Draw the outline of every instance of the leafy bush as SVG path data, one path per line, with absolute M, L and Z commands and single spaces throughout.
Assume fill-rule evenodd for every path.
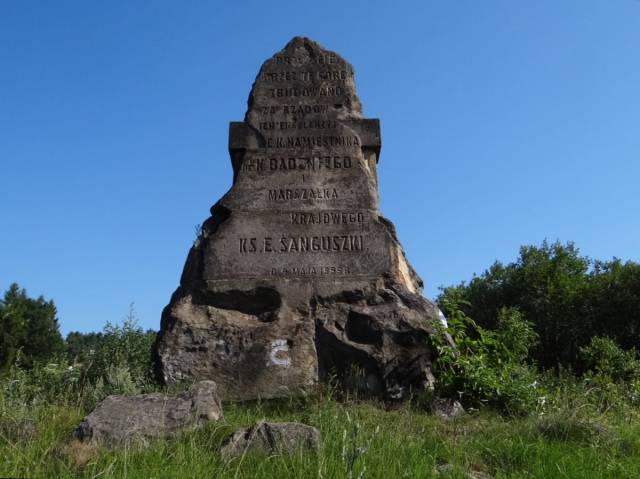
M 609 338 L 603 337 L 594 337 L 589 345 L 581 349 L 581 353 L 587 368 L 582 380 L 593 402 L 597 403 L 599 411 L 613 408 L 622 409 L 629 405 L 634 406 L 640 405 L 640 360 L 635 349 L 625 351 Z
M 589 373 L 607 377 L 614 382 L 630 382 L 640 378 L 640 364 L 635 348 L 627 351 L 621 349 L 614 341 L 606 337 L 594 337 L 588 346 L 581 348 L 581 353 L 587 366 Z
M 535 408 L 542 394 L 535 369 L 526 363 L 529 349 L 537 342 L 537 336 L 530 323 L 524 320 L 516 309 L 504 308 L 499 311 L 496 331 L 487 330 L 479 326 L 462 311 L 456 297 L 451 295 L 441 304 L 448 319 L 448 330 L 456 344 L 456 348 L 442 344 L 438 345 L 439 356 L 436 362 L 436 376 L 439 382 L 438 387 L 440 394 L 457 396 L 468 406 L 478 407 L 487 404 L 508 414 L 517 415 L 526 414 Z
M 81 333 L 72 333 L 75 343 L 73 356 L 60 354 L 49 362 L 34 362 L 27 368 L 23 365 L 20 354 L 5 374 L 0 384 L 0 405 L 3 409 L 42 404 L 53 404 L 91 407 L 109 394 L 136 394 L 156 388 L 152 378 L 152 363 L 151 348 L 156 334 L 152 331 L 144 332 L 137 324 L 132 307 L 128 316 L 122 325 L 108 323 L 101 333 L 89 333 L 87 342 Z
M 84 352 L 82 356 L 86 362 L 85 367 L 87 377 L 92 383 L 101 378 L 106 379 L 114 374 L 113 367 L 121 368 L 126 367 L 131 375 L 131 380 L 142 387 L 152 380 L 153 369 L 152 346 L 155 339 L 155 333 L 151 331 L 144 332 L 137 324 L 133 307 L 131 307 L 128 316 L 121 325 L 109 323 L 105 326 L 99 340 L 95 342 L 93 349 Z
M 49 404 L 64 404 L 73 403 L 77 397 L 77 388 L 81 375 L 81 371 L 66 362 L 64 358 L 60 358 L 60 361 L 48 363 L 36 363 L 28 369 L 23 367 L 19 360 L 8 369 L 0 385 L 0 399 L 6 408 L 18 408 L 26 406 Z

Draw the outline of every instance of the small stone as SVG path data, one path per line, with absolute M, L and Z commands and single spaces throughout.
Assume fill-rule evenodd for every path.
M 0 425 L 0 434 L 4 435 L 8 440 L 18 442 L 24 441 L 25 442 L 29 441 L 35 438 L 38 432 L 38 430 L 36 422 L 28 418 L 14 419 L 15 420 L 9 419 L 4 424 Z
M 157 393 L 133 396 L 108 396 L 79 424 L 73 433 L 74 437 L 83 443 L 110 447 L 121 446 L 136 440 L 173 437 L 181 431 L 195 429 L 210 421 L 216 421 L 224 417 L 215 382 L 211 381 L 200 381 L 192 386 L 188 391 L 173 395 L 168 395 Z
M 319 430 L 314 427 L 299 423 L 292 422 L 284 423 L 272 423 L 261 421 L 246 429 L 236 430 L 226 441 L 221 451 L 222 457 L 229 458 L 238 457 L 250 452 L 262 452 L 268 454 L 276 453 L 287 454 L 300 450 L 318 450 L 321 442 L 321 436 Z
M 492 476 L 483 472 L 474 470 L 466 471 L 462 470 L 451 464 L 446 463 L 444 464 L 440 464 L 436 466 L 435 471 L 438 476 L 449 477 L 462 477 L 465 479 L 493 479 Z
M 431 412 L 435 415 L 444 418 L 451 419 L 459 417 L 465 414 L 465 411 L 462 405 L 456 400 L 448 398 L 434 398 L 431 404 Z
M 436 472 L 440 475 L 450 475 L 455 473 L 457 469 L 453 465 L 445 463 L 446 464 L 440 464 L 436 466 Z

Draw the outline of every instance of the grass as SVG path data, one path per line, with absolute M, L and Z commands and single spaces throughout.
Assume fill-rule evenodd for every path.
M 634 415 L 611 412 L 598 415 L 581 416 L 574 410 L 559 411 L 542 416 L 508 419 L 487 411 L 452 420 L 437 418 L 407 404 L 389 411 L 382 403 L 350 401 L 337 402 L 323 395 L 300 400 L 225 405 L 225 419 L 170 441 L 158 441 L 113 451 L 91 449 L 69 441 L 70 433 L 86 412 L 69 406 L 44 406 L 14 410 L 0 409 L 0 477 L 121 478 L 272 478 L 295 477 L 344 478 L 393 478 L 464 477 L 470 473 L 499 478 L 640 478 L 640 420 Z M 299 453 L 289 456 L 247 456 L 229 461 L 222 460 L 218 451 L 225 437 L 239 427 L 245 427 L 260 419 L 279 421 L 299 421 L 319 427 L 324 441 L 319 453 Z M 37 428 L 30 427 L 27 418 L 34 420 Z

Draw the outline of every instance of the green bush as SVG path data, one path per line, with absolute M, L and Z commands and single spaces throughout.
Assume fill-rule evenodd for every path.
M 153 375 L 153 366 L 152 347 L 156 334 L 152 331 L 143 331 L 137 324 L 133 307 L 130 307 L 129 314 L 121 325 L 108 322 L 101 333 L 90 333 L 85 340 L 76 333 L 73 337 L 75 342 L 74 363 L 82 372 L 79 384 L 81 396 L 89 403 L 94 403 L 109 394 L 136 394 L 157 388 Z M 78 347 L 84 344 L 85 349 Z
M 67 404 L 77 402 L 78 386 L 82 373 L 80 369 L 72 366 L 62 357 L 57 362 L 41 363 L 35 363 L 29 368 L 24 368 L 19 360 L 7 370 L 0 384 L 0 399 L 5 409 L 11 409 L 48 404 Z
M 625 351 L 618 346 L 612 339 L 605 337 L 594 337 L 588 346 L 581 348 L 581 353 L 587 367 L 589 373 L 610 378 L 614 382 L 630 382 L 640 378 L 640 363 L 635 349 Z
M 455 342 L 456 348 L 443 344 L 438 345 L 439 356 L 436 362 L 436 372 L 439 394 L 459 397 L 466 406 L 479 407 L 486 404 L 510 415 L 520 415 L 528 413 L 535 409 L 543 394 L 535 368 L 526 363 L 529 349 L 536 344 L 537 336 L 530 323 L 524 320 L 516 309 L 504 308 L 499 311 L 497 321 L 498 328 L 494 331 L 487 330 L 479 326 L 463 312 L 455 296 L 451 295 L 441 304 L 448 319 L 448 330 Z
M 49 361 L 33 362 L 26 368 L 22 362 L 20 352 L 0 382 L 0 401 L 4 409 L 43 404 L 69 405 L 89 408 L 109 394 L 136 394 L 157 388 L 152 375 L 152 361 L 151 348 L 156 334 L 152 331 L 143 331 L 137 324 L 132 307 L 128 316 L 121 325 L 107 323 L 102 333 L 89 333 L 86 337 L 80 333 L 73 333 L 69 336 L 74 338 L 73 355 L 70 354 L 72 348 L 67 348 L 67 355 L 59 354 Z
M 127 367 L 133 382 L 142 386 L 152 381 L 153 370 L 152 346 L 155 339 L 155 333 L 151 331 L 144 332 L 137 324 L 133 307 L 131 307 L 128 316 L 121 325 L 109 323 L 104 327 L 102 334 L 91 350 L 83 354 L 87 376 L 90 381 L 94 382 L 101 378 L 106 379 L 109 375 L 114 376 L 113 367 L 120 368 Z
M 592 403 L 597 404 L 598 410 L 607 410 L 612 408 L 621 409 L 640 405 L 640 360 L 635 349 L 625 351 L 609 338 L 603 337 L 594 337 L 589 345 L 581 349 L 581 354 L 587 367 L 582 379 Z

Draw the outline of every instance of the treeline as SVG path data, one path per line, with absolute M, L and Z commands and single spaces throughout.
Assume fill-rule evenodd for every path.
M 589 366 L 580 350 L 590 345 L 594 338 L 609 338 L 625 350 L 639 349 L 640 345 L 640 264 L 631 261 L 623 262 L 618 259 L 607 261 L 594 260 L 582 255 L 573 243 L 549 243 L 545 241 L 541 246 L 525 246 L 521 248 L 518 259 L 508 264 L 496 262 L 485 272 L 466 283 L 444 289 L 438 300 L 441 305 L 448 300 L 454 299 L 464 313 L 482 327 L 491 330 L 499 329 L 499 311 L 505 307 L 517 309 L 524 319 L 532 324 L 539 340 L 528 354 L 543 369 L 569 368 L 580 374 Z
M 0 301 L 0 373 L 6 372 L 13 367 L 28 370 L 50 363 L 64 363 L 69 371 L 81 371 L 83 380 L 94 381 L 118 367 L 124 367 L 139 381 L 151 381 L 153 365 L 151 349 L 157 333 L 152 330 L 143 331 L 137 324 L 132 305 L 127 316 L 121 325 L 107 323 L 102 332 L 92 332 L 88 333 L 70 332 L 64 340 L 60 332 L 56 308 L 52 300 L 46 300 L 41 296 L 37 298 L 29 297 L 26 290 L 13 283 Z

